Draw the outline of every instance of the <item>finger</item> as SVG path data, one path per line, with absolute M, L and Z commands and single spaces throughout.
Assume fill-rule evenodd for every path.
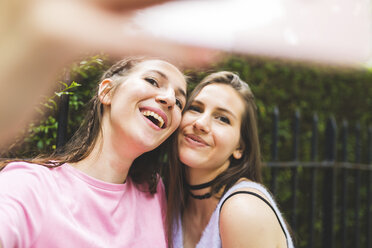
M 219 52 L 211 49 L 200 47 L 186 45 L 154 37 L 149 34 L 144 33 L 128 36 L 118 34 L 114 36 L 113 39 L 109 45 L 105 40 L 100 41 L 95 39 L 96 44 L 90 44 L 97 48 L 106 48 L 105 51 L 110 54 L 121 57 L 130 55 L 145 55 L 165 59 L 179 67 L 204 67 L 218 60 Z M 125 40 L 125 46 L 122 45 Z
M 155 5 L 160 4 L 171 1 L 173 0 L 83 0 L 89 3 L 88 4 L 92 3 L 105 8 L 115 11 L 130 11 L 148 7 Z
M 207 49 L 179 44 L 154 37 L 147 33 L 143 32 L 131 22 L 129 14 L 117 14 L 94 7 L 75 2 L 67 2 L 52 1 L 36 10 L 33 16 L 35 25 L 46 39 L 58 42 L 53 42 L 60 45 L 60 49 L 56 49 L 57 52 L 64 52 L 78 53 L 82 51 L 87 51 L 104 52 L 120 56 L 135 55 L 144 55 L 158 56 L 169 59 L 173 62 L 187 66 L 193 65 L 197 66 L 201 66 L 211 62 L 215 57 L 216 52 Z

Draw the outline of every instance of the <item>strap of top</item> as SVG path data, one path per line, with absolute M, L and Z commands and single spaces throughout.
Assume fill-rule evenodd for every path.
M 271 208 L 275 215 L 285 236 L 287 240 L 287 235 L 281 222 L 277 213 L 270 203 L 264 198 L 258 194 L 250 191 L 236 191 L 225 198 L 222 203 L 219 210 L 221 213 L 221 210 L 224 204 L 228 199 L 237 194 L 247 194 L 255 196 L 262 200 L 264 202 Z

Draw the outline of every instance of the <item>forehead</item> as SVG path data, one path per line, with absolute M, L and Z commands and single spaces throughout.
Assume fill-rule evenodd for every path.
M 146 60 L 136 65 L 133 69 L 134 73 L 144 74 L 149 73 L 156 74 L 163 79 L 167 80 L 168 81 L 176 87 L 179 87 L 183 89 L 186 89 L 186 82 L 185 77 L 181 71 L 178 68 L 171 64 L 165 61 L 159 60 Z
M 225 84 L 210 84 L 205 86 L 195 98 L 194 100 L 199 101 L 206 105 L 213 107 L 227 109 L 232 112 L 233 112 L 239 116 L 243 113 L 244 109 L 244 103 L 242 98 L 237 91 L 230 86 Z
M 139 72 L 153 71 L 151 70 L 162 72 L 168 76 L 167 74 L 171 74 L 169 76 L 177 77 L 181 77 L 184 81 L 184 76 L 177 67 L 165 61 L 159 60 L 149 60 L 141 62 L 134 67 L 134 71 Z

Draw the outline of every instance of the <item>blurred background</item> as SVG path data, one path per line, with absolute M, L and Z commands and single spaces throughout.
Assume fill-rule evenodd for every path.
M 208 62 L 203 68 L 187 64 L 183 65 L 184 73 L 190 77 L 189 91 L 208 73 L 221 70 L 237 72 L 251 87 L 254 93 L 258 109 L 258 122 L 263 158 L 266 165 L 264 169 L 264 183 L 272 190 L 293 230 L 298 247 L 372 247 L 372 59 L 371 0 L 325 0 L 278 1 L 264 0 L 259 2 L 238 0 L 224 1 L 186 1 L 182 0 L 140 10 L 132 16 L 130 28 L 125 31 L 134 37 L 145 34 L 177 43 L 216 49 L 221 52 L 219 58 Z M 43 95 L 36 107 L 37 116 L 21 128 L 9 146 L 1 150 L 3 158 L 27 158 L 52 151 L 66 142 L 81 123 L 84 115 L 84 108 L 98 82 L 99 77 L 114 61 L 113 54 L 104 51 L 84 54 L 60 69 L 55 82 L 57 86 L 51 94 Z M 148 38 L 148 47 L 158 49 L 152 45 L 152 40 Z
M 209 71 L 228 70 L 236 72 L 250 85 L 255 95 L 258 111 L 258 122 L 263 158 L 267 165 L 264 169 L 264 182 L 273 191 L 294 231 L 299 247 L 325 247 L 323 238 L 330 237 L 325 231 L 324 222 L 326 215 L 323 204 L 331 203 L 332 226 L 334 234 L 333 247 L 370 247 L 371 233 L 372 126 L 372 69 L 341 68 L 316 64 L 305 64 L 291 61 L 275 60 L 266 58 L 231 54 L 227 55 L 222 60 L 201 71 L 189 69 L 184 72 L 190 76 L 189 87 L 190 91 Z M 3 151 L 2 157 L 21 157 L 26 158 L 51 151 L 68 140 L 81 123 L 84 115 L 84 109 L 102 72 L 112 63 L 105 55 L 97 55 L 72 64 L 65 72 L 60 81 L 60 88 L 54 95 L 46 97 L 37 107 L 39 116 L 19 133 L 18 137 L 7 150 Z M 332 142 L 326 139 L 327 124 L 331 119 L 335 125 L 335 153 L 330 155 L 328 149 Z M 314 117 L 316 133 L 318 139 L 314 141 Z M 361 246 L 354 246 L 357 239 Z M 327 175 L 329 169 L 333 174 Z M 296 125 L 296 115 L 299 119 Z

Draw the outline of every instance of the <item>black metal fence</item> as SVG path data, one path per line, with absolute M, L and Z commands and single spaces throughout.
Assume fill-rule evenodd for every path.
M 319 160 L 319 138 L 318 117 L 313 115 L 310 155 L 310 161 L 300 161 L 299 157 L 300 147 L 300 114 L 297 110 L 294 115 L 292 134 L 293 160 L 286 162 L 279 162 L 278 142 L 279 138 L 279 110 L 275 108 L 273 114 L 273 122 L 271 156 L 272 161 L 266 163 L 270 179 L 269 187 L 281 206 L 284 213 L 293 231 L 294 236 L 297 241 L 296 247 L 306 247 L 310 248 L 319 247 L 327 248 L 346 247 L 363 247 L 372 248 L 372 225 L 371 221 L 372 201 L 371 185 L 372 181 L 372 126 L 366 131 L 362 130 L 358 123 L 355 128 L 354 147 L 354 161 L 350 162 L 348 158 L 348 152 L 350 148 L 348 124 L 345 120 L 338 129 L 335 119 L 330 117 L 327 122 L 324 134 L 324 158 Z M 61 100 L 58 121 L 59 125 L 57 139 L 57 146 L 63 145 L 66 140 L 66 136 L 68 112 L 68 95 L 64 95 Z M 368 138 L 367 144 L 362 146 L 362 139 L 366 134 Z M 341 154 L 337 155 L 336 150 L 341 150 Z M 365 159 L 362 159 L 362 154 L 365 154 Z M 281 177 L 285 179 L 278 182 Z
M 372 126 L 365 131 L 361 130 L 360 124 L 356 124 L 354 131 L 353 143 L 349 142 L 348 122 L 344 121 L 339 129 L 333 116 L 327 120 L 324 136 L 324 159 L 318 159 L 319 147 L 318 117 L 314 114 L 312 126 L 310 161 L 306 162 L 299 161 L 300 135 L 300 115 L 298 111 L 294 114 L 292 134 L 293 161 L 285 162 L 278 162 L 279 111 L 276 107 L 273 113 L 273 122 L 271 156 L 272 162 L 267 163 L 270 175 L 270 188 L 280 203 L 297 240 L 297 247 L 325 247 L 329 248 L 342 247 L 363 247 L 372 248 L 371 214 L 372 210 L 372 196 L 371 192 L 372 176 Z M 287 172 L 287 181 L 281 184 L 290 184 L 289 190 L 291 194 L 286 202 L 281 202 L 280 188 L 277 181 L 282 170 Z M 348 158 L 348 150 L 352 144 L 354 152 L 354 161 L 350 162 Z M 367 137 L 367 144 L 362 145 L 362 137 Z M 339 150 L 339 156 L 335 156 Z M 365 155 L 363 160 L 361 154 Z

